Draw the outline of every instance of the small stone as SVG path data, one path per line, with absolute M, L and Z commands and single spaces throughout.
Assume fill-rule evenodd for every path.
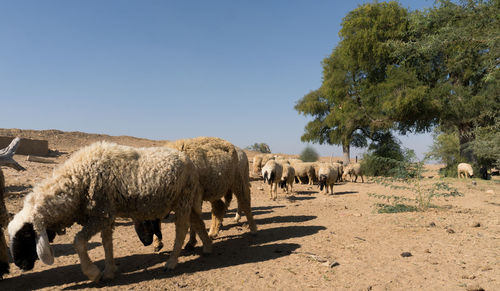
M 481 227 L 481 226 L 480 222 L 476 222 L 472 224 L 472 227 Z
M 427 253 L 431 253 L 432 252 L 428 249 L 427 249 L 423 252 Z
M 404 252 L 400 254 L 402 255 L 400 256 L 405 257 L 410 257 L 413 255 L 409 252 Z
M 494 195 L 495 194 L 494 190 L 490 189 L 491 190 L 487 190 L 486 193 L 486 194 L 490 194 Z
M 477 184 L 477 182 L 473 180 L 472 183 L 472 185 L 476 186 Z
M 336 261 L 332 261 L 334 262 L 330 263 L 329 267 L 330 265 L 330 269 L 331 268 L 335 267 L 340 265 L 341 264 Z
M 434 222 L 430 222 L 429 225 L 429 227 L 436 227 L 436 224 Z
M 455 231 L 453 229 L 449 228 L 448 227 L 447 232 L 451 234 L 455 233 Z

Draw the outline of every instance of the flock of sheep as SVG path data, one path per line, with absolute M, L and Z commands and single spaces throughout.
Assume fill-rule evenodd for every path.
M 293 182 L 303 182 L 311 185 L 317 181 L 321 191 L 325 188 L 325 194 L 329 193 L 333 194 L 333 189 L 334 183 L 342 181 L 346 179 L 349 174 L 350 180 L 356 182 L 359 175 L 364 183 L 360 163 L 355 163 L 349 164 L 344 167 L 342 162 L 327 163 L 317 162 L 304 162 L 299 159 L 288 159 L 270 154 L 254 155 L 253 164 L 253 173 L 257 174 L 261 173 L 265 183 L 270 184 L 270 197 L 273 201 L 277 199 L 277 191 L 278 185 L 287 193 L 293 190 Z
M 114 262 L 112 236 L 115 219 L 119 217 L 132 219 L 137 235 L 145 246 L 152 243 L 156 252 L 162 248 L 161 221 L 173 211 L 175 215 L 175 239 L 173 249 L 165 265 L 166 270 L 175 268 L 186 236 L 189 230 L 189 239 L 185 248 L 193 248 L 196 243 L 196 235 L 202 240 L 204 254 L 212 251 L 212 238 L 217 236 L 225 213 L 235 195 L 237 202 L 236 222 L 245 213 L 251 233 L 257 233 L 257 228 L 251 210 L 249 163 L 245 152 L 223 139 L 208 137 L 200 137 L 191 139 L 179 140 L 162 147 L 137 148 L 104 142 L 99 142 L 83 148 L 73 154 L 47 178 L 34 187 L 31 193 L 26 196 L 22 210 L 8 223 L 8 213 L 3 201 L 4 189 L 4 177 L 0 169 L 0 277 L 9 271 L 7 246 L 1 228 L 7 225 L 10 242 L 9 248 L 15 264 L 23 270 L 32 270 L 37 259 L 48 265 L 54 263 L 54 253 L 50 244 L 57 234 L 64 234 L 66 228 L 78 222 L 83 228 L 75 235 L 74 246 L 80 260 L 82 272 L 91 280 L 112 279 L 117 269 Z M 318 182 L 321 192 L 325 187 L 325 194 L 332 193 L 334 183 L 349 178 L 355 182 L 359 175 L 364 183 L 360 165 L 356 163 L 345 166 L 341 163 L 307 163 L 297 159 L 286 159 L 268 154 L 254 156 L 252 173 L 261 174 L 265 183 L 269 183 L 271 199 L 276 200 L 278 185 L 287 193 L 293 192 L 293 184 L 299 182 L 311 184 Z M 100 231 L 105 257 L 105 266 L 102 272 L 89 258 L 87 248 L 88 240 Z M 208 233 L 201 217 L 203 200 L 211 203 L 212 220 Z M 472 168 L 459 165 L 459 174 L 472 175 Z

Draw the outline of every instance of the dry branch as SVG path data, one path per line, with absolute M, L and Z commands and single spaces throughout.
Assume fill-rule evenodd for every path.
M 6 148 L 0 150 L 0 166 L 7 166 L 15 169 L 19 171 L 23 171 L 26 170 L 26 169 L 16 162 L 13 158 L 13 156 L 19 145 L 21 140 L 19 137 L 14 138 L 7 148 L 6 146 Z

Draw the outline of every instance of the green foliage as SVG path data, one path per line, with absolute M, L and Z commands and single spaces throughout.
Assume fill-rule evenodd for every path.
M 384 186 L 389 189 L 396 190 L 402 190 L 410 193 L 410 197 L 406 197 L 395 195 L 369 193 L 369 196 L 384 200 L 390 204 L 377 204 L 379 212 L 388 211 L 388 209 L 406 209 L 424 211 L 433 206 L 431 202 L 434 198 L 443 197 L 449 197 L 462 196 L 457 189 L 451 187 L 446 183 L 442 181 L 434 182 L 424 182 L 422 176 L 424 161 L 415 162 L 399 161 L 392 160 L 388 158 L 374 157 L 381 163 L 389 162 L 398 165 L 398 171 L 397 178 L 391 177 L 378 177 L 374 178 L 375 182 Z
M 401 168 L 400 170 L 401 162 L 411 162 L 415 156 L 413 151 L 401 148 L 400 142 L 389 132 L 376 134 L 373 141 L 369 147 L 369 152 L 364 155 L 361 164 L 363 173 L 369 176 L 390 176 L 397 177 L 402 170 Z M 384 162 L 380 162 L 380 158 L 384 158 Z
M 446 133 L 441 130 L 439 126 L 434 130 L 433 137 L 433 144 L 430 150 L 427 154 L 427 158 L 435 159 L 442 163 L 446 165 L 445 167 L 440 169 L 440 175 L 446 177 L 457 177 L 457 166 L 460 162 L 464 162 L 466 160 L 460 156 L 460 147 L 458 133 L 453 131 L 449 133 Z
M 476 128 L 475 133 L 476 139 L 471 143 L 471 147 L 474 153 L 477 158 L 478 164 L 480 167 L 488 169 L 488 168 L 495 167 L 500 168 L 500 118 L 497 118 L 495 124 L 492 126 L 480 127 Z
M 253 145 L 246 147 L 247 150 L 251 150 L 263 153 L 271 153 L 270 146 L 265 143 L 254 143 Z
M 299 159 L 303 161 L 304 162 L 314 162 L 318 160 L 319 156 L 318 154 L 312 147 L 308 146 L 301 152 Z

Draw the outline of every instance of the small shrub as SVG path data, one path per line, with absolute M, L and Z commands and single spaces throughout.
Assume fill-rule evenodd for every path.
M 304 162 L 314 162 L 318 160 L 319 156 L 318 154 L 312 147 L 308 146 L 301 152 L 301 153 L 299 158 Z
M 256 151 L 262 153 L 271 153 L 270 146 L 265 143 L 254 143 L 253 145 L 246 147 L 246 149 Z
M 376 204 L 379 213 L 390 213 L 408 211 L 425 211 L 431 207 L 435 207 L 431 203 L 434 198 L 454 196 L 463 196 L 455 188 L 451 187 L 446 183 L 442 181 L 431 183 L 424 183 L 422 175 L 424 163 L 423 161 L 415 162 L 402 162 L 379 157 L 374 157 L 375 160 L 381 163 L 391 162 L 398 165 L 398 173 L 393 177 L 375 177 L 373 181 L 388 188 L 398 190 L 404 190 L 413 194 L 410 198 L 394 195 L 368 193 L 369 196 L 384 200 L 390 204 Z

